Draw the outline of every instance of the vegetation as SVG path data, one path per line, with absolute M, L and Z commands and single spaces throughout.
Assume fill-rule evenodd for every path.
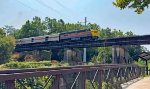
M 55 67 L 64 66 L 68 66 L 68 63 L 60 62 L 54 62 L 54 63 L 50 61 L 46 61 L 32 62 L 18 62 L 13 61 L 0 65 L 0 69 L 15 69 L 20 68 L 18 69 L 25 68 L 42 68 Z
M 0 28 L 0 64 L 8 62 L 9 58 L 10 60 L 11 54 L 15 46 L 15 41 L 14 37 L 8 36 L 7 35 L 7 38 L 4 30 Z
M 113 3 L 114 5 L 121 9 L 127 8 L 127 7 L 131 9 L 135 9 L 135 13 L 136 11 L 139 15 L 140 14 L 146 9 L 144 8 L 148 8 L 150 3 L 150 0 L 115 0 Z

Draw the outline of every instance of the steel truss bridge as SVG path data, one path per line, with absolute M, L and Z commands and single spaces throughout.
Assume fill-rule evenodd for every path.
M 125 37 L 109 38 L 104 39 L 100 39 L 100 38 L 96 40 L 89 40 L 81 41 L 61 42 L 46 42 L 48 43 L 44 42 L 42 43 L 30 44 L 16 45 L 16 49 L 14 51 L 18 52 L 25 51 L 40 50 L 58 49 L 65 48 L 81 48 L 96 47 L 112 46 L 115 45 L 121 46 L 124 45 L 139 45 L 150 44 L 150 35 L 142 35 L 144 36 L 139 36 Z
M 40 68 L 26 69 L 22 69 L 4 70 L 0 70 L 0 88 L 3 89 L 122 89 L 120 85 L 129 81 L 139 77 L 145 74 L 145 67 L 141 67 L 136 65 L 128 65 L 108 64 L 100 64 L 102 65 L 84 66 L 76 66 L 70 67 L 50 68 Z M 32 79 L 32 83 L 31 85 L 28 81 L 27 83 L 28 78 L 31 82 Z M 44 78 L 45 78 L 43 81 L 42 80 Z M 40 79 L 42 79 L 41 80 L 37 80 Z M 40 81 L 40 83 L 37 82 Z

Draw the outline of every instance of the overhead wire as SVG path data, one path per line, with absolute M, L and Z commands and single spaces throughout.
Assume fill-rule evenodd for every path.
M 16 0 L 17 2 L 25 7 L 29 8 L 30 10 L 44 14 L 47 16 L 50 14 L 47 14 L 47 13 L 36 9 L 31 7 L 30 6 L 25 4 L 22 2 L 20 1 L 22 0 Z M 56 19 L 55 18 L 51 16 L 52 19 Z
M 55 2 L 63 8 L 67 10 L 69 9 L 67 8 L 63 5 L 63 4 L 56 0 L 52 0 Z
M 51 10 L 59 15 L 63 16 L 65 18 L 70 21 L 70 18 L 69 18 L 65 16 L 60 12 L 57 10 L 46 4 L 40 0 L 35 0 L 36 2 L 48 9 L 52 9 Z M 24 4 L 26 3 L 21 2 L 21 0 L 16 0 L 16 1 L 25 7 L 26 7 L 33 11 L 42 13 L 43 14 L 48 15 L 46 12 L 40 11 L 36 9 L 31 7 L 31 6 Z M 57 4 L 72 14 L 76 14 L 77 15 L 75 16 L 80 16 L 78 15 L 77 14 L 78 13 L 73 13 L 73 11 L 72 11 L 61 3 L 57 0 L 54 0 Z M 74 17 L 77 19 L 81 17 L 82 16 L 79 17 Z M 53 18 L 54 20 L 54 17 L 50 17 Z M 71 17 L 71 18 L 75 19 L 72 17 Z
M 60 12 L 52 7 L 46 4 L 40 0 L 34 0 L 44 7 L 48 9 L 50 9 L 57 14 L 62 16 L 68 20 L 70 21 L 70 18 L 69 18 L 65 16 Z
M 16 0 L 17 2 L 25 7 L 26 7 L 34 11 L 39 11 L 27 5 L 22 2 L 20 1 L 22 0 Z
M 74 19 L 72 16 L 75 16 L 76 19 L 82 19 L 80 17 L 82 16 L 78 17 L 80 16 L 78 14 L 74 12 L 70 9 L 64 5 L 58 0 L 53 0 L 54 2 L 64 9 L 70 14 L 73 15 L 70 17 Z

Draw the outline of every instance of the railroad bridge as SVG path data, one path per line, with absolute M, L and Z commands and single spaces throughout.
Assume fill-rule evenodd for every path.
M 43 43 L 31 45 L 17 45 L 15 51 L 19 52 L 23 51 L 40 50 L 58 49 L 65 48 L 79 48 L 96 47 L 100 47 L 113 46 L 113 53 L 112 51 L 113 57 L 113 64 L 101 64 L 86 66 L 88 65 L 72 66 L 68 67 L 52 68 L 41 68 L 23 69 L 19 69 L 1 70 L 0 73 L 0 87 L 2 87 L 2 89 L 15 89 L 19 87 L 21 89 L 121 89 L 121 84 L 142 76 L 144 76 L 146 72 L 145 69 L 148 69 L 147 68 L 133 64 L 116 64 L 121 62 L 117 62 L 118 58 L 120 59 L 122 58 L 118 57 L 119 52 L 117 51 L 120 46 L 129 45 L 137 45 L 150 44 L 150 35 L 145 35 L 143 36 L 124 37 L 107 39 L 102 39 L 86 41 L 69 42 L 61 43 L 53 43 L 45 44 Z M 32 84 L 26 81 L 29 80 L 35 82 L 35 84 Z M 39 83 L 39 79 L 42 80 L 42 83 Z M 125 55 L 125 48 L 123 54 Z

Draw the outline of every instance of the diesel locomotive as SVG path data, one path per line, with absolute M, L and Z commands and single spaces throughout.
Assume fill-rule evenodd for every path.
M 17 39 L 16 42 L 17 45 L 28 44 L 38 43 L 47 42 L 57 42 L 61 41 L 60 42 L 66 41 L 70 41 L 85 40 L 89 40 L 89 39 L 93 40 L 98 38 L 98 31 L 93 29 L 86 29 L 82 30 L 79 30 L 67 32 L 64 32 L 56 34 L 42 36 L 32 37 L 20 39 Z

